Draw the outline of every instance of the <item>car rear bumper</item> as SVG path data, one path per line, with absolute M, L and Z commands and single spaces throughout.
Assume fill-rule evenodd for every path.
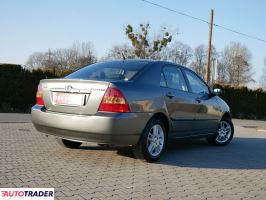
M 52 112 L 44 110 L 40 105 L 33 106 L 31 111 L 32 121 L 34 125 L 37 130 L 44 133 L 66 139 L 73 140 L 88 142 L 92 142 L 112 144 L 123 145 L 135 145 L 138 141 L 141 134 L 152 114 L 146 113 L 98 113 L 94 115 L 76 115 L 64 113 Z

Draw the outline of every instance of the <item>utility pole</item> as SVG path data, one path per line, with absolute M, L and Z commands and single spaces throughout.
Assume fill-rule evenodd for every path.
M 212 8 L 210 16 L 210 18 L 209 31 L 208 46 L 207 64 L 206 67 L 205 82 L 208 84 L 210 80 L 210 64 L 211 50 L 212 36 L 213 20 L 213 16 L 214 12 Z

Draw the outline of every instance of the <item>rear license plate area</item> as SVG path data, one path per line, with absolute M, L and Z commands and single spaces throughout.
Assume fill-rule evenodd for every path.
M 84 104 L 84 100 L 85 96 L 84 94 L 70 93 L 56 92 L 52 92 L 52 100 L 54 105 L 69 106 L 83 106 Z

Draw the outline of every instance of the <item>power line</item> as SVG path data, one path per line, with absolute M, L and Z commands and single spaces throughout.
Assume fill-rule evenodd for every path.
M 183 12 L 178 11 L 164 6 L 153 2 L 148 0 L 140 0 L 146 3 L 169 11 L 192 19 L 205 23 L 209 25 L 210 23 L 207 21 L 203 19 L 187 14 Z M 213 24 L 213 26 L 226 30 L 230 32 L 244 36 L 261 42 L 265 42 L 266 44 L 266 40 L 262 39 L 258 37 L 254 36 L 234 30 L 230 28 L 217 24 Z
M 175 10 L 172 9 L 161 5 L 147 0 L 142 0 L 143 2 L 159 7 L 172 12 L 188 17 L 192 19 L 196 20 L 209 24 L 209 22 L 205 20 L 198 18 L 182 12 Z
M 212 25 L 226 30 L 240 35 L 253 39 L 263 42 L 266 42 L 266 40 L 264 40 L 255 36 L 250 35 L 243 33 L 240 32 L 226 27 L 216 24 L 214 24 Z

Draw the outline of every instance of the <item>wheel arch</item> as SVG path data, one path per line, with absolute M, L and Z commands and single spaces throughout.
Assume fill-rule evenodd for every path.
M 154 114 L 149 121 L 150 121 L 155 118 L 156 118 L 162 121 L 162 123 L 165 125 L 166 133 L 167 138 L 170 130 L 170 124 L 169 120 L 165 114 L 161 112 L 158 112 Z
M 227 112 L 223 113 L 223 114 L 221 119 L 225 118 L 229 118 L 231 121 L 232 119 L 230 112 Z

